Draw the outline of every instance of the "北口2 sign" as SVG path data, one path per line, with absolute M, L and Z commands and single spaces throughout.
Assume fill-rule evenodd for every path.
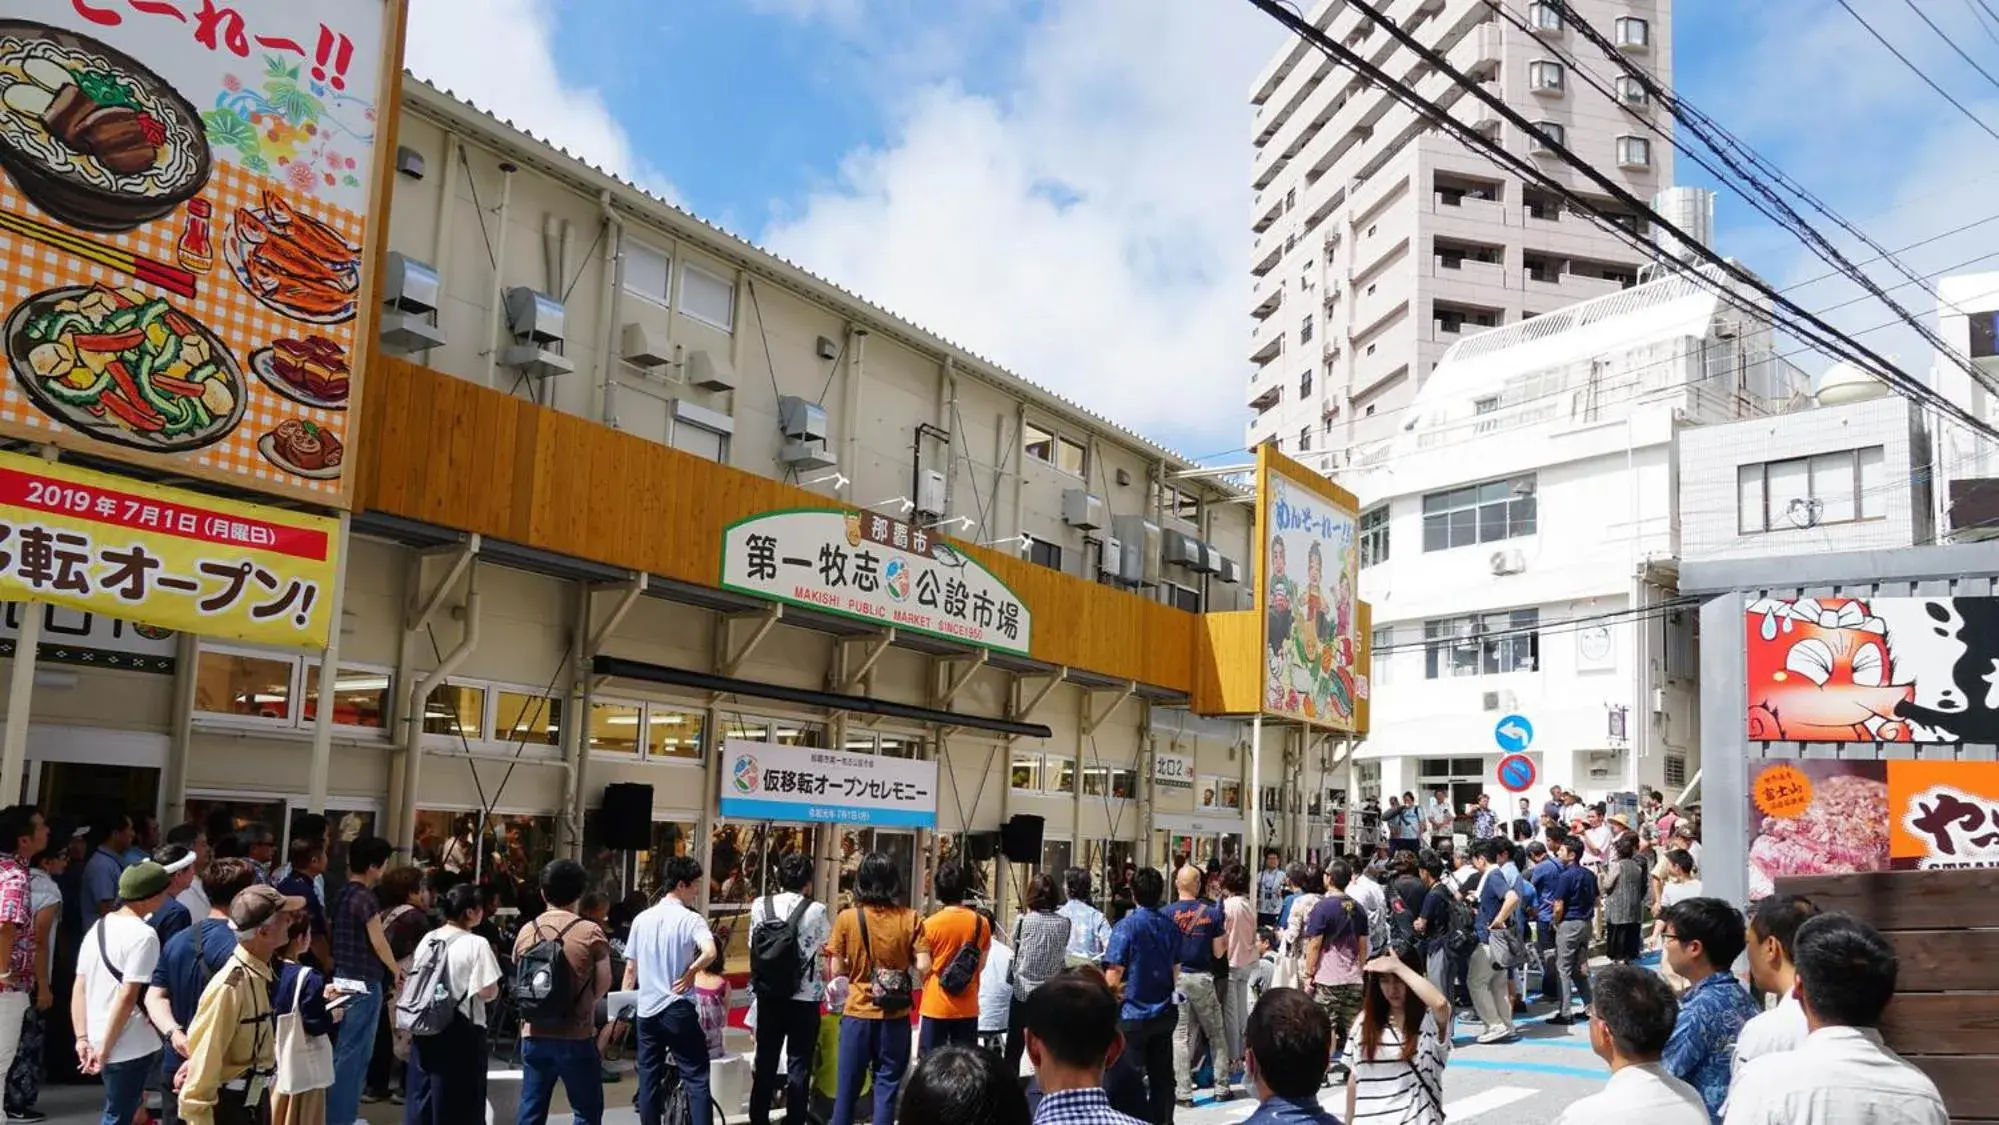
M 391 117 L 404 0 L 11 0 L 0 8 L 0 342 L 11 376 L 0 382 L 0 432 L 317 502 L 344 506 L 361 378 L 370 349 L 371 277 L 386 187 L 380 142 Z
M 760 514 L 729 525 L 724 536 L 721 587 L 893 627 L 1021 654 L 1029 652 L 1031 613 L 1010 588 L 976 560 L 956 550 L 929 531 L 881 515 L 832 508 L 787 510 Z
M 931 828 L 936 826 L 937 770 L 935 762 L 732 739 L 725 741 L 719 805 L 723 817 L 757 820 Z
M 294 648 L 324 648 L 330 630 L 330 595 L 337 573 L 337 522 L 330 518 L 217 498 L 13 454 L 0 453 L 0 599 L 49 603 L 165 629 Z

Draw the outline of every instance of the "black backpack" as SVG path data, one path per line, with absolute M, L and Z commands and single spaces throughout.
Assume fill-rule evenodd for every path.
M 789 1000 L 798 992 L 805 974 L 805 965 L 799 934 L 799 924 L 813 900 L 803 895 L 788 917 L 780 920 L 775 914 L 774 895 L 767 894 L 765 900 L 765 919 L 754 926 L 750 935 L 750 981 L 752 990 L 758 997 L 773 1000 Z
M 986 938 L 984 916 L 975 914 L 975 933 L 972 941 L 959 947 L 951 959 L 938 973 L 938 982 L 943 991 L 954 996 L 962 995 L 975 981 L 980 967 L 981 953 L 980 947 Z
M 1479 944 L 1475 907 L 1460 893 L 1453 893 L 1448 896 L 1449 912 L 1449 929 L 1446 936 L 1447 946 L 1451 953 L 1458 956 L 1467 956 Z
M 590 982 L 578 986 L 572 979 L 575 975 L 564 950 L 563 939 L 569 931 L 586 920 L 579 917 L 567 924 L 552 937 L 542 937 L 515 957 L 510 991 L 520 1018 L 530 1024 L 558 1023 L 569 1019 Z M 538 936 L 544 924 L 538 920 L 534 924 Z

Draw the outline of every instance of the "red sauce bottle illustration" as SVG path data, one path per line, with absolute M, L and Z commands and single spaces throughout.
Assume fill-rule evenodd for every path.
M 186 225 L 176 245 L 176 257 L 181 266 L 193 272 L 204 273 L 210 270 L 213 264 L 213 247 L 211 235 L 211 205 L 205 199 L 197 198 L 188 202 Z

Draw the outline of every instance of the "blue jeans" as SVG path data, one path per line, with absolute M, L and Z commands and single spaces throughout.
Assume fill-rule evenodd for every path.
M 697 1121 L 706 1121 L 711 1101 L 708 1048 L 694 1003 L 690 997 L 669 1003 L 661 1012 L 637 1019 L 638 1113 L 641 1125 L 661 1125 L 670 1086 L 667 1071 L 669 1063 L 677 1069 L 679 1081 L 685 1086 L 688 1104 Z
M 370 981 L 367 993 L 357 995 L 348 1004 L 334 1042 L 334 1083 L 326 1092 L 326 1122 L 330 1125 L 354 1125 L 359 1115 L 360 1099 L 376 1037 L 376 1026 L 383 1002 L 383 983 Z
M 527 1036 L 520 1040 L 520 1055 L 523 1074 L 517 1125 L 542 1125 L 546 1121 L 552 1096 L 558 1079 L 566 1090 L 575 1125 L 596 1125 L 601 1120 L 604 1102 L 600 1056 L 593 1038 L 561 1039 Z
M 842 1016 L 839 1032 L 837 1067 L 837 1091 L 829 1125 L 852 1125 L 855 1104 L 865 1077 L 873 1071 L 873 1121 L 893 1122 L 900 1087 L 908 1069 L 911 1029 L 907 1016 L 873 1019 Z
M 102 1070 L 104 1100 L 101 1121 L 102 1125 L 130 1125 L 139 1107 L 149 1079 L 157 1072 L 159 1061 L 157 1053 L 150 1053 L 140 1058 L 105 1065 Z
M 935 1047 L 953 1044 L 976 1046 L 978 1039 L 978 1017 L 951 1019 L 936 1019 L 926 1016 L 922 1018 L 919 1042 L 919 1051 L 926 1054 Z

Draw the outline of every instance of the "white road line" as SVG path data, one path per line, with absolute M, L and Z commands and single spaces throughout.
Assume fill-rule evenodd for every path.
M 1530 1097 L 1537 1093 L 1533 1089 L 1508 1086 L 1497 1086 L 1449 1103 L 1445 1106 L 1446 1122 L 1454 1125 Z

